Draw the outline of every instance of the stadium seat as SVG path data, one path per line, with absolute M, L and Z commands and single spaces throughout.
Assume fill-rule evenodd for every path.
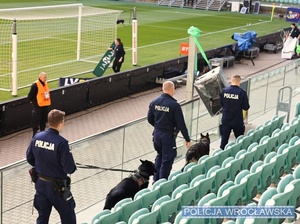
M 182 205 L 187 206 L 185 205 L 193 206 L 191 205 L 196 205 L 197 203 L 200 199 L 198 191 L 198 186 L 193 186 L 195 187 L 190 186 L 189 188 L 182 190 L 181 195 L 182 193 L 181 201 Z
M 242 169 L 250 169 L 251 165 L 253 164 L 253 160 L 255 155 L 255 151 L 247 151 L 245 149 L 241 150 L 241 151 L 237 153 L 236 157 L 237 159 L 244 158 L 243 161 L 242 165 Z
M 300 205 L 300 179 L 295 179 L 290 182 L 290 184 L 294 185 L 294 190 L 290 199 L 290 205 L 296 207 L 294 208 L 298 208 Z
M 170 200 L 162 201 L 164 202 L 160 203 L 160 209 L 159 207 L 160 213 L 159 211 L 160 221 L 163 222 L 169 222 L 173 223 L 177 214 L 181 209 L 182 205 L 181 204 L 181 199 L 182 195 L 177 192 L 176 189 L 175 189 Z M 182 186 L 177 187 L 180 189 L 181 191 Z
M 271 199 L 267 200 L 266 204 L 264 205 L 269 206 L 288 206 L 290 203 L 290 199 L 293 193 L 294 189 L 294 185 L 293 184 L 289 184 L 285 187 L 284 192 L 275 194 Z M 278 224 L 283 222 L 284 220 L 284 218 L 272 218 L 271 221 L 274 224 Z
M 279 179 L 284 173 L 286 161 L 286 159 L 288 155 L 288 151 L 286 150 L 284 150 L 281 154 L 277 154 L 274 156 L 276 159 L 275 165 L 273 169 L 272 182 L 274 183 L 278 183 Z M 285 143 L 286 144 L 279 146 L 283 148 L 288 146 L 287 145 L 286 143 Z
M 265 135 L 271 136 L 272 130 L 271 132 L 271 128 L 272 124 L 270 120 L 269 120 L 265 122 L 263 128 L 262 136 L 267 136 Z
M 168 180 L 159 184 L 159 185 L 154 188 L 154 189 L 159 188 L 159 190 L 160 196 L 171 195 L 176 186 L 176 182 L 175 179 L 171 179 L 173 180 Z
M 277 186 L 277 192 L 280 193 L 284 192 L 285 187 L 293 180 L 294 180 L 294 177 L 290 174 L 285 175 L 284 177 L 282 177 Z
M 193 179 L 197 176 L 205 173 L 205 164 L 203 163 L 199 163 L 201 164 L 196 164 L 195 166 L 191 167 L 191 179 Z
M 258 192 L 258 189 L 260 177 L 262 172 L 262 168 L 261 166 L 255 167 L 254 164 L 253 164 L 250 169 L 250 173 L 245 177 L 247 181 L 245 188 L 245 191 L 242 199 L 244 204 L 246 204 L 252 201 L 253 198 L 255 198 Z
M 204 163 L 207 158 L 208 160 L 209 156 L 210 155 L 205 155 L 201 157 L 200 157 L 198 161 L 198 164 Z
M 111 213 L 103 215 L 99 217 L 98 222 L 96 222 L 96 224 L 100 224 L 115 223 L 122 221 L 122 214 L 121 209 L 116 210 L 118 211 L 112 211 Z
M 291 129 L 294 129 L 295 128 L 294 132 L 294 136 L 299 136 L 300 134 L 300 129 L 299 131 L 300 127 L 300 122 L 298 118 L 299 117 L 294 117 L 290 122 Z
M 271 120 L 271 132 L 273 132 L 276 128 L 277 130 L 278 122 L 279 118 L 278 115 L 274 115 Z
M 134 199 L 135 200 L 139 199 L 143 194 L 150 192 L 150 189 L 149 188 L 145 188 L 140 190 L 135 194 Z
M 268 189 L 262 193 L 262 194 L 258 203 L 259 206 L 265 206 L 267 201 L 273 197 L 273 196 L 277 194 L 277 192 L 276 188 L 270 188 Z
M 122 208 L 120 207 L 124 204 L 128 203 L 132 201 L 132 198 L 125 198 L 121 200 L 115 204 L 115 205 L 111 210 L 111 212 L 114 212 Z
M 205 165 L 205 168 L 207 171 L 211 168 L 216 165 L 219 165 L 219 157 L 217 156 L 209 156 L 209 158 L 208 158 L 204 161 Z
M 254 134 L 255 129 L 249 129 L 246 134 L 246 136 L 249 136 Z
M 242 147 L 243 149 L 247 149 L 250 144 L 253 143 L 253 135 L 249 135 L 251 136 L 244 136 L 241 141 L 242 141 Z
M 141 198 L 140 198 L 136 200 L 134 200 L 128 203 L 124 203 L 121 207 L 122 215 L 122 221 L 125 221 L 127 223 L 131 215 L 136 211 L 142 208 Z
M 175 224 L 206 224 L 205 221 L 205 219 L 195 218 L 188 218 L 182 217 L 182 212 L 179 212 L 176 216 L 174 223 Z
M 279 129 L 283 126 L 284 122 L 285 117 L 286 119 L 286 114 L 282 114 L 278 116 L 278 119 L 276 128 L 280 128 Z
M 289 142 L 289 146 L 294 145 L 300 138 L 297 136 L 295 136 L 291 138 Z
M 279 133 L 278 140 L 278 145 L 280 145 L 288 142 L 289 141 L 288 137 L 290 133 L 290 129 L 289 124 L 285 124 L 284 126 L 281 126 L 285 129 L 281 129 Z
M 228 220 L 224 222 L 222 223 L 224 224 L 235 224 L 236 222 L 232 220 Z
M 280 129 L 277 129 L 272 132 L 272 136 L 266 140 L 268 141 L 267 145 L 267 149 L 268 149 L 267 153 L 274 151 L 277 151 L 278 145 L 278 141 Z
M 300 165 L 296 165 L 298 166 L 294 169 L 293 175 L 294 179 L 300 179 Z
M 171 171 L 170 175 L 168 176 L 168 180 L 170 180 L 174 178 L 180 173 L 182 173 L 182 171 L 178 170 L 174 170 L 176 171 Z
M 165 183 L 163 182 L 167 182 L 167 179 L 163 178 L 160 179 L 154 182 L 152 186 L 152 190 L 158 188 L 160 184 Z
M 264 191 L 266 188 L 270 186 L 272 178 L 272 171 L 275 165 L 276 159 L 271 159 L 267 161 L 269 162 L 265 162 L 266 158 L 265 157 L 264 163 L 263 161 L 259 161 L 255 162 L 252 166 L 256 167 L 261 166 L 262 168 L 261 176 L 259 180 L 258 188 L 258 192 L 260 193 Z M 257 170 L 256 168 L 255 170 Z
M 210 193 L 202 197 L 199 201 L 197 205 L 199 206 L 203 206 L 211 200 L 217 198 L 216 194 L 214 193 Z
M 151 210 L 151 212 L 150 213 L 146 213 L 141 215 L 136 219 L 135 220 L 134 224 L 155 224 L 160 223 L 159 210 L 159 209 L 155 210 Z
M 182 172 L 181 171 L 177 172 L 176 173 L 176 174 L 171 176 L 171 174 L 168 179 L 169 180 L 174 179 L 175 181 L 175 183 L 176 187 L 181 185 L 184 184 L 189 184 L 191 180 L 191 169 L 190 171 Z
M 256 161 L 265 159 L 264 158 L 264 157 L 267 153 L 267 142 L 263 142 L 265 143 L 258 144 L 258 145 L 254 147 L 255 153 L 253 160 Z
M 230 185 L 227 190 L 229 191 L 228 204 L 230 206 L 235 206 L 242 205 L 242 200 L 244 196 L 244 191 L 246 186 L 247 180 L 245 177 L 246 175 L 250 173 L 248 170 L 242 170 L 236 177 L 234 183 L 231 187 Z M 221 185 L 220 190 L 222 187 Z
M 110 214 L 112 212 L 108 209 L 105 209 L 95 215 L 92 219 L 91 224 L 94 224 L 98 222 L 99 218 L 100 217 L 104 215 Z
M 300 114 L 300 103 L 299 101 L 296 105 L 295 112 L 295 117 L 298 117 Z
M 215 178 L 215 182 L 216 190 L 219 189 L 220 186 L 227 181 L 230 180 L 230 166 L 224 166 L 226 167 L 221 167 L 217 170 L 214 172 L 216 173 Z
M 214 166 L 208 170 L 207 175 L 207 177 L 213 177 L 212 187 L 211 188 L 211 192 L 212 192 L 216 193 L 218 190 L 219 185 L 215 184 L 220 182 L 216 182 L 216 171 L 220 169 L 220 166 L 218 165 L 216 165 Z
M 139 223 L 139 217 L 145 214 L 149 214 L 151 212 L 146 208 L 142 208 L 138 210 L 131 215 L 129 219 L 128 224 L 135 224 Z
M 235 157 L 235 156 L 242 148 L 242 142 L 238 142 L 234 144 L 224 148 L 226 149 L 224 150 L 230 150 L 230 156 Z
M 214 183 L 215 176 L 208 177 L 210 176 L 205 177 L 204 175 L 200 175 L 196 177 L 191 181 L 190 186 L 193 187 L 197 186 L 198 188 L 199 199 L 200 198 L 201 198 L 208 193 L 210 193 L 212 189 L 213 181 Z
M 297 159 L 297 154 L 299 150 L 299 145 L 294 145 L 292 146 L 288 146 L 286 150 L 288 151 L 288 154 L 285 163 L 286 161 L 285 168 L 285 173 L 290 173 L 292 172 L 292 168 L 296 165 Z
M 229 157 L 230 155 L 230 151 L 228 150 L 223 150 L 219 148 L 220 149 L 216 149 L 213 154 L 212 156 L 218 156 L 219 160 L 218 164 L 221 165 L 225 159 Z
M 150 212 L 151 209 L 153 204 L 160 196 L 160 190 L 161 189 L 157 188 L 155 189 L 154 189 L 148 192 L 146 192 L 143 194 L 142 194 L 140 198 L 141 200 L 142 207 L 147 208 L 148 208 Z
M 191 170 L 192 167 L 196 165 L 196 163 L 192 162 L 188 163 L 184 168 L 183 171 L 185 172 Z
M 237 158 L 231 159 L 230 164 L 230 179 L 233 180 L 234 180 L 235 176 L 242 170 L 242 166 L 244 161 L 244 157 L 239 157 L 241 158 Z M 230 156 L 229 158 L 231 158 Z M 229 160 L 228 161 L 229 163 Z
M 260 126 L 257 126 L 253 134 L 253 137 L 252 142 L 257 142 L 258 144 L 260 140 L 263 136 L 264 125 L 263 127 L 263 125 L 258 125 Z

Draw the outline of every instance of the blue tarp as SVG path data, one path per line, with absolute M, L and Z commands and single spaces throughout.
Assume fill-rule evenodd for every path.
M 248 31 L 244 33 L 234 33 L 232 37 L 234 40 L 238 41 L 238 50 L 241 51 L 245 51 L 251 48 L 253 44 L 254 43 L 256 42 L 255 37 L 256 39 L 257 33 L 254 31 Z

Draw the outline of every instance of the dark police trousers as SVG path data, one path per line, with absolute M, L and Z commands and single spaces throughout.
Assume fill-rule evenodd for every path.
M 165 132 L 157 130 L 154 130 L 153 139 L 154 143 L 154 147 L 157 152 L 157 155 L 155 161 L 155 167 L 157 171 L 153 178 L 155 182 L 159 179 L 164 178 L 168 179 L 168 177 L 171 171 L 174 160 L 177 154 L 176 141 L 172 132 Z
M 37 133 L 38 130 L 43 131 L 45 130 L 46 126 L 47 119 L 48 113 L 48 106 L 44 106 L 46 107 L 35 107 L 32 109 L 33 129 L 34 134 Z
M 239 136 L 244 134 L 245 130 L 245 126 L 243 125 L 231 126 L 233 125 L 223 125 L 223 124 L 220 126 L 221 142 L 220 148 L 224 149 L 225 147 L 228 142 L 230 135 L 232 129 L 233 131 L 236 139 Z
M 56 209 L 60 216 L 61 222 L 63 224 L 76 224 L 76 217 L 74 209 L 75 207 L 75 203 L 74 199 L 71 194 L 67 200 L 65 200 L 61 197 L 54 194 L 52 187 L 52 182 L 45 181 L 38 178 L 35 184 L 36 192 L 34 199 L 34 206 L 38 211 L 39 215 L 37 219 L 37 224 L 49 224 L 49 218 L 52 208 L 52 206 Z

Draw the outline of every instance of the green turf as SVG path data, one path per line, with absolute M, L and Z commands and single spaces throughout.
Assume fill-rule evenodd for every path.
M 242 33 L 253 29 L 260 36 L 277 31 L 290 25 L 283 20 L 275 18 L 271 23 L 269 14 L 243 14 L 226 11 L 220 12 L 181 8 L 161 6 L 155 4 L 143 3 L 136 3 L 121 1 L 89 0 L 91 1 L 83 1 L 84 5 L 120 10 L 125 11 L 121 13 L 120 19 L 125 19 L 124 25 L 118 24 L 118 35 L 123 41 L 126 52 L 125 61 L 121 70 L 135 69 L 134 68 L 164 61 L 179 57 L 179 47 L 180 43 L 184 42 L 188 43 L 189 36 L 187 32 L 189 27 L 194 26 L 201 30 L 199 41 L 204 49 L 207 50 L 233 43 L 231 37 L 233 33 L 238 32 Z M 134 6 L 137 10 L 138 28 L 138 66 L 133 66 L 131 60 L 131 26 L 132 10 Z M 15 0 L 14 3 L 4 3 L 0 0 L 0 8 L 29 6 L 55 4 L 77 3 L 80 1 L 49 1 L 41 0 L 37 1 Z M 19 49 L 18 56 L 26 62 L 30 68 L 38 67 L 42 67 L 45 62 L 36 60 Z M 55 63 L 62 61 L 68 61 L 72 52 L 58 52 Z M 0 101 L 14 99 L 9 92 L 0 91 Z M 43 45 L 46 53 L 48 48 L 52 48 L 36 40 L 35 43 L 37 47 L 31 51 L 38 51 Z M 27 76 L 31 76 L 32 82 L 36 77 L 40 70 L 30 70 Z M 80 70 L 83 65 L 79 63 L 74 63 L 72 73 Z M 28 89 L 18 90 L 18 96 L 23 96 L 27 94 Z M 92 73 L 79 76 L 81 77 L 95 77 Z M 110 67 L 104 75 L 113 74 Z M 51 84 L 52 89 L 58 86 L 57 81 Z M 66 75 L 57 72 L 58 77 L 62 77 Z M 60 65 L 56 67 L 58 70 L 64 65 Z M 63 45 L 71 44 L 70 41 Z M 51 79 L 56 77 L 48 77 Z

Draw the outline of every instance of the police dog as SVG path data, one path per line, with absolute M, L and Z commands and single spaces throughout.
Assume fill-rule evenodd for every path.
M 187 150 L 185 158 L 186 159 L 186 163 L 182 169 L 183 170 L 186 165 L 192 162 L 197 163 L 199 159 L 200 158 L 205 155 L 209 155 L 210 147 L 210 141 L 209 134 L 204 135 L 201 133 L 199 142 L 193 145 Z
M 155 166 L 151 161 L 145 160 L 140 160 L 142 164 L 138 167 L 138 169 L 127 178 L 125 178 L 118 184 L 112 189 L 110 191 L 107 195 L 105 204 L 104 209 L 110 209 L 114 207 L 116 203 L 123 199 L 127 198 L 131 198 L 133 199 L 135 194 L 140 190 L 148 187 L 149 181 L 149 177 L 155 174 L 156 171 Z

